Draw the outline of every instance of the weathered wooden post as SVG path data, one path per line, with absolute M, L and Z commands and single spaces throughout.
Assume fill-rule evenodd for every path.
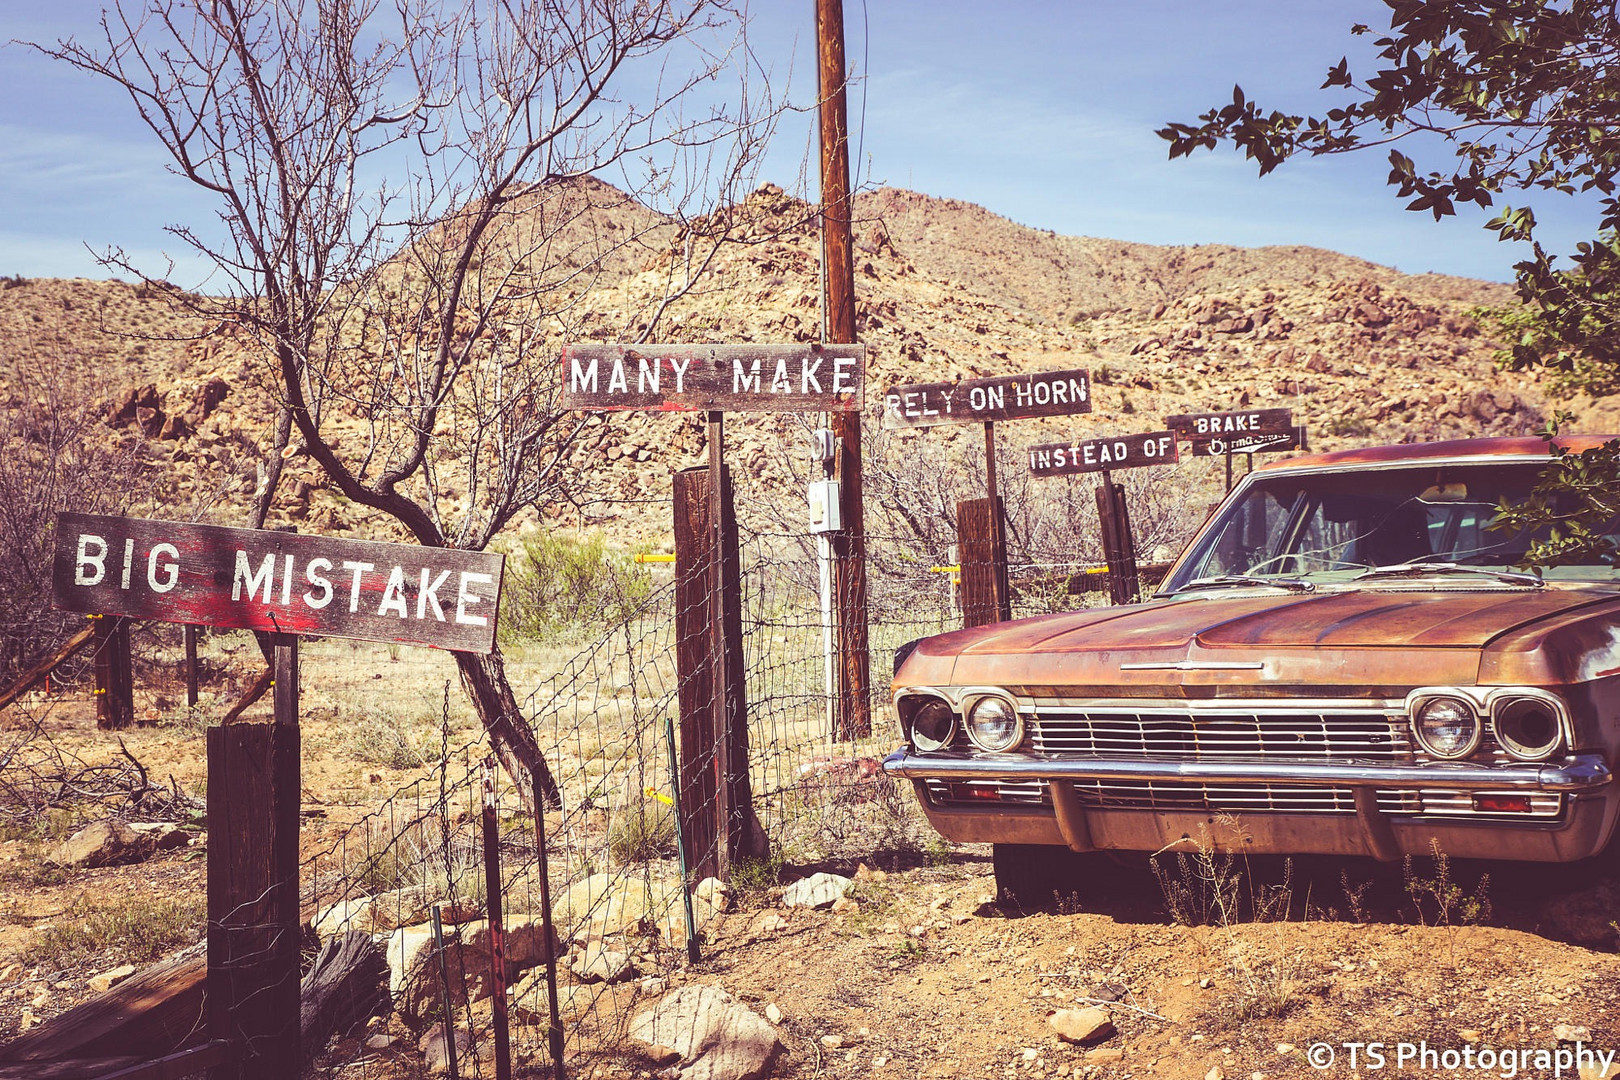
M 187 704 L 191 708 L 196 708 L 199 698 L 198 645 L 198 626 L 188 623 L 183 626 L 184 654 L 184 674 Z
M 1002 512 L 999 497 L 960 501 L 957 506 L 958 542 L 957 546 L 960 571 L 961 604 L 964 628 L 1010 619 L 1011 613 L 1005 546 L 1000 541 L 997 519 Z
M 93 656 L 97 726 L 104 730 L 122 730 L 132 725 L 134 718 L 130 620 L 120 616 L 103 613 L 92 614 L 94 651 Z

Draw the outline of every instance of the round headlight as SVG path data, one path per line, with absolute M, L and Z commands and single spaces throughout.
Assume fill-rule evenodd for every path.
M 975 745 L 986 751 L 997 752 L 1012 749 L 1022 739 L 1022 722 L 1012 701 L 997 696 L 987 696 L 980 699 L 972 706 L 968 716 L 968 734 Z
M 1477 748 L 1481 733 L 1479 719 L 1469 703 L 1454 697 L 1434 697 L 1423 702 L 1418 707 L 1413 718 L 1413 729 L 1418 741 L 1427 752 L 1436 757 L 1452 759 L 1465 756 Z
M 917 750 L 926 752 L 939 750 L 947 746 L 953 737 L 956 723 L 956 714 L 947 702 L 937 698 L 927 698 L 911 710 L 908 726 L 912 744 Z
M 1541 760 L 1551 755 L 1563 741 L 1559 712 L 1551 702 L 1537 698 L 1524 697 L 1503 700 L 1496 703 L 1493 713 L 1493 725 L 1497 740 L 1508 754 L 1522 760 Z

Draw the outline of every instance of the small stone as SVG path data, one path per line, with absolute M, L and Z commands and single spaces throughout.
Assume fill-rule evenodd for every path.
M 25 1008 L 22 1012 L 19 1024 L 19 1032 L 25 1033 L 33 1028 L 40 1022 L 31 1010 Z
M 1100 1042 L 1112 1036 L 1116 1029 L 1108 1014 L 1101 1008 L 1092 1007 L 1076 1010 L 1059 1010 L 1048 1017 L 1048 1022 L 1061 1038 L 1072 1043 L 1085 1044 Z
M 773 1024 L 780 1024 L 783 1019 L 783 1014 L 781 1008 L 773 1002 L 766 1005 L 765 1012 L 766 1019 Z
M 21 965 L 18 963 L 12 963 L 0 969 L 0 984 L 8 984 L 14 982 L 21 971 Z
M 1554 1039 L 1561 1043 L 1585 1043 L 1590 1041 L 1591 1037 L 1590 1029 L 1585 1026 L 1562 1024 L 1554 1025 L 1553 1032 Z
M 1482 1032 L 1476 1029 L 1463 1029 L 1458 1032 L 1458 1037 L 1463 1043 L 1476 1044 L 1482 1041 L 1483 1037 Z
M 663 977 L 649 976 L 642 979 L 640 985 L 642 992 L 651 996 L 663 994 L 667 988 L 667 981 Z
M 435 1024 L 423 1037 L 419 1044 L 419 1049 L 424 1053 L 424 1065 L 429 1072 L 438 1073 L 449 1073 L 449 1043 L 442 1024 Z M 461 1027 L 454 1030 L 455 1047 L 458 1060 L 463 1058 L 471 1049 L 471 1034 Z
M 1206 976 L 1199 979 L 1198 982 L 1198 986 L 1203 989 L 1208 989 L 1212 984 L 1212 979 Z
M 1092 988 L 1089 995 L 1092 999 L 1109 1002 L 1116 1002 L 1123 1001 L 1130 993 L 1129 988 L 1120 983 L 1112 982 L 1105 982 Z
M 682 1055 L 680 1051 L 672 1047 L 660 1044 L 650 1046 L 646 1054 L 653 1063 L 661 1067 L 672 1065 L 681 1060 Z
M 870 1065 L 874 1068 L 883 1068 L 888 1062 L 888 1056 L 880 1055 L 873 1058 Z
M 386 1034 L 379 1034 L 369 1037 L 365 1042 L 365 1046 L 367 1050 L 378 1051 L 387 1049 L 393 1045 L 396 1040 L 393 1036 Z
M 590 942 L 583 953 L 571 962 L 570 969 L 583 983 L 616 983 L 624 981 L 636 973 L 629 954 L 603 949 L 600 942 Z
M 829 1049 L 836 1049 L 843 1046 L 843 1040 L 839 1035 L 833 1034 L 829 1034 L 821 1037 L 820 1041 L 823 1046 Z
M 1296 1048 L 1294 1044 L 1283 1042 L 1278 1042 L 1275 1047 L 1277 1054 L 1285 1056 L 1294 1052 Z
M 1250 1080 L 1266 1080 L 1266 1074 L 1257 1070 L 1251 1073 Z
M 1088 1065 L 1095 1065 L 1117 1063 L 1123 1059 L 1124 1053 L 1122 1049 L 1115 1047 L 1089 1049 L 1084 1056 L 1084 1062 Z
M 1039 1048 L 1027 1047 L 1022 1049 L 1022 1057 L 1024 1061 L 1035 1061 L 1039 1056 Z
M 132 976 L 135 972 L 135 966 L 131 964 L 125 964 L 101 973 L 88 980 L 88 985 L 90 989 L 99 994 L 105 993 L 113 986 Z
M 717 878 L 709 877 L 699 882 L 694 892 L 695 898 L 706 903 L 717 912 L 729 912 L 734 907 L 734 893 L 732 888 Z
M 822 871 L 793 883 L 784 890 L 782 902 L 784 907 L 799 907 L 814 908 L 829 907 L 853 885 L 852 879 Z
M 841 896 L 833 902 L 830 910 L 836 914 L 858 914 L 861 910 L 859 902 L 848 896 Z
M 1219 1065 L 1211 1067 L 1209 1071 L 1205 1074 L 1204 1080 L 1225 1080 L 1225 1073 Z
M 43 1007 L 48 1003 L 52 995 L 51 990 L 47 987 L 40 990 L 33 998 L 30 1003 L 30 1007 L 36 1009 Z

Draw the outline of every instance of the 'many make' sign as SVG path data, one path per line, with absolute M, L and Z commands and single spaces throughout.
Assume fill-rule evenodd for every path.
M 53 603 L 58 609 L 291 634 L 336 636 L 488 653 L 493 647 L 504 558 L 496 554 L 258 530 L 66 513 L 58 517 L 53 569 Z
M 1031 446 L 1028 451 L 1031 474 L 1038 477 L 1077 474 L 1175 463 L 1178 459 L 1178 448 L 1175 434 L 1172 430 Z
M 1179 414 L 1166 417 L 1166 424 L 1179 438 L 1197 443 L 1215 439 L 1229 440 L 1234 436 L 1287 433 L 1293 429 L 1291 410 L 1284 408 L 1274 408 L 1195 414 Z
M 573 344 L 564 347 L 562 408 L 587 411 L 637 410 L 751 412 L 858 411 L 863 407 L 865 346 L 848 344 L 638 345 Z
M 1092 411 L 1088 370 L 1067 370 L 970 380 L 953 383 L 910 384 L 894 387 L 884 395 L 884 427 L 892 429 L 951 423 L 967 423 L 1081 414 Z

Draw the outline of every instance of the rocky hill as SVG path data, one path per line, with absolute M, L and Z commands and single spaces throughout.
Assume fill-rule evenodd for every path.
M 1470 309 L 1512 302 L 1507 286 L 1432 275 L 1409 275 L 1331 252 L 1307 248 L 1162 247 L 1056 234 L 1012 223 L 971 204 L 885 188 L 857 199 L 858 331 L 871 350 L 869 411 L 875 422 L 880 392 L 887 385 L 1071 367 L 1091 368 L 1098 390 L 1092 415 L 1064 420 L 1023 422 L 1002 438 L 1012 462 L 1023 445 L 1073 434 L 1157 429 L 1166 414 L 1258 404 L 1290 407 L 1310 429 L 1313 448 L 1534 431 L 1551 405 L 1536 379 L 1495 371 L 1492 338 Z M 0 279 L 0 329 L 11 355 L 43 362 L 0 369 L 0 404 L 15 409 L 39 396 L 39 370 L 71 385 L 158 471 L 174 477 L 167 496 L 223 521 L 254 486 L 274 404 L 249 342 L 232 326 L 187 322 L 162 288 L 124 282 Z M 818 335 L 818 241 L 812 208 L 768 184 L 738 208 L 740 242 L 720 250 L 691 294 L 667 306 L 652 332 L 654 341 L 810 341 Z M 702 460 L 703 430 L 696 417 L 629 416 L 606 418 L 606 438 L 574 458 L 589 507 L 544 509 L 569 524 L 614 521 L 648 540 L 667 530 L 667 511 L 658 509 L 673 470 Z M 571 224 L 574 250 L 613 248 L 611 268 L 578 297 L 585 337 L 618 341 L 642 332 L 681 252 L 681 233 L 594 182 L 591 212 Z M 277 513 L 322 529 L 379 534 L 330 491 L 319 470 L 294 460 Z M 768 490 L 790 483 L 772 460 L 798 454 L 793 420 L 740 418 L 729 426 L 737 464 Z M 938 429 L 892 437 L 963 450 L 976 444 L 977 433 Z M 635 236 L 635 244 L 612 247 L 615 236 Z

